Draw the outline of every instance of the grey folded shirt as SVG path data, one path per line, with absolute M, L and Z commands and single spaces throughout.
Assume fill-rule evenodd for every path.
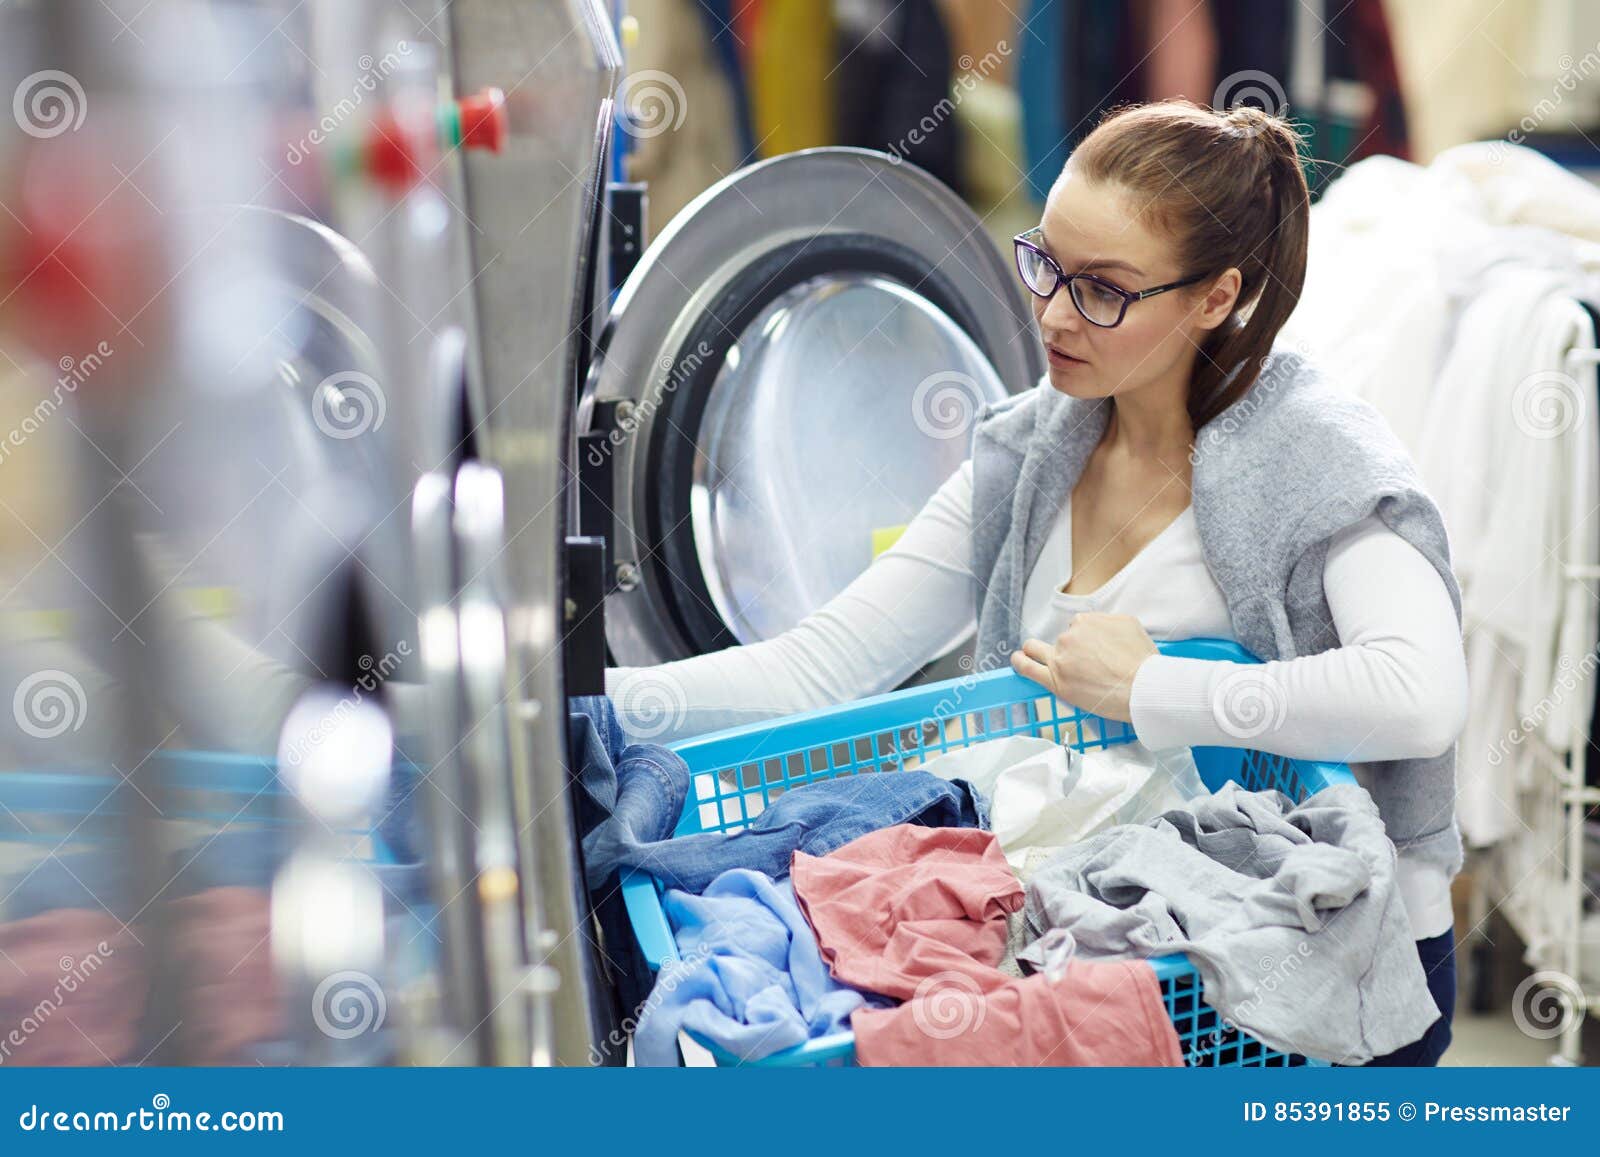
M 1112 828 L 1056 854 L 1035 873 L 1026 890 L 1027 939 L 1032 942 L 1050 928 L 1068 928 L 1082 957 L 1101 958 L 1187 953 L 1200 972 L 1207 1001 L 1228 1021 L 1276 1049 L 1340 1063 L 1360 1064 L 1419 1039 L 1439 1015 L 1426 983 L 1395 880 L 1395 853 L 1372 799 L 1361 787 L 1344 783 L 1327 788 L 1295 806 L 1277 791 L 1249 792 L 1232 783 L 1148 823 Z M 1017 958 L 1041 966 L 1035 943 Z

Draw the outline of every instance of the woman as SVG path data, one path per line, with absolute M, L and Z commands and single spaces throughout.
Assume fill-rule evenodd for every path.
M 976 627 L 980 667 L 1004 657 L 1067 703 L 1132 724 L 1147 746 L 1230 745 L 1351 764 L 1374 797 L 1399 852 L 1398 880 L 1440 1018 L 1422 1040 L 1374 1064 L 1435 1064 L 1449 1041 L 1455 979 L 1449 886 L 1462 854 L 1454 817 L 1454 745 L 1468 702 L 1456 587 L 1441 518 L 1393 435 L 1370 407 L 1325 385 L 1304 358 L 1272 347 L 1304 284 L 1309 200 L 1291 127 L 1252 108 L 1222 114 L 1184 102 L 1162 102 L 1112 114 L 1077 148 L 1051 190 L 1039 228 L 1016 239 L 1017 260 L 1048 354 L 1048 381 L 981 414 L 970 459 L 930 500 L 896 545 L 835 599 L 780 638 L 652 668 L 611 671 L 607 682 L 628 731 L 661 739 L 825 705 L 890 689 Z M 1152 638 L 1232 638 L 1269 663 L 1250 667 L 1160 656 Z

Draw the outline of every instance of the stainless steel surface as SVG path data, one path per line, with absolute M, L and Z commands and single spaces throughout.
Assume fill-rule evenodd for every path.
M 286 15 L 257 6 L 165 2 L 142 13 L 84 0 L 0 11 L 0 43 L 36 11 L 50 27 L 5 90 L 49 86 L 66 119 L 41 128 L 19 116 L 1 137 L 6 204 L 7 308 L 0 320 L 0 359 L 46 407 L 22 457 L 6 462 L 4 491 L 21 479 L 50 501 L 5 506 L 17 519 L 0 534 L 6 666 L 65 693 L 48 728 L 16 718 L 31 743 L 16 747 L 0 735 L 0 774 L 0 791 L 40 783 L 43 821 L 23 822 L 0 849 L 0 921 L 36 951 L 61 938 L 41 987 L 49 993 L 58 960 L 95 958 L 101 965 L 77 1006 L 27 1043 L 52 1063 L 149 1063 L 300 1059 L 325 1038 L 294 1015 L 303 969 L 281 989 L 270 958 L 267 888 L 273 855 L 317 823 L 308 812 L 281 814 L 266 787 L 227 798 L 226 779 L 270 765 L 284 717 L 317 660 L 276 650 L 324 638 L 336 587 L 310 578 L 330 555 L 308 532 L 315 517 L 369 509 L 366 467 L 320 439 L 311 414 L 321 350 L 348 347 L 331 314 L 298 308 L 296 256 L 328 256 L 315 231 L 243 205 L 268 204 L 261 165 L 280 109 L 295 100 L 296 72 L 250 52 Z M 101 960 L 78 912 L 106 929 Z M 108 783 L 96 799 L 75 790 L 84 783 Z M 344 264 L 336 255 L 322 266 L 335 280 Z M 172 68 L 174 45 L 187 48 L 182 68 Z M 121 39 L 125 18 L 139 21 L 138 33 Z M 326 502 L 333 477 L 345 501 Z
M 597 168 L 621 61 L 607 13 L 597 2 L 506 2 L 502 0 L 458 0 L 447 9 L 457 93 L 493 85 L 505 90 L 513 135 L 503 155 L 464 157 L 464 207 L 474 226 L 470 236 L 473 300 L 478 321 L 483 451 L 503 477 L 505 492 L 508 676 L 504 690 L 513 719 L 507 772 L 515 788 L 525 934 L 530 965 L 554 967 L 560 985 L 549 1005 L 553 1013 L 550 1059 L 559 1064 L 588 1064 L 601 1005 L 590 982 L 588 929 L 566 775 L 565 703 L 558 633 L 563 545 L 564 450 L 579 354 L 573 337 L 587 305 L 579 299 L 602 172 Z
M 64 1015 L 19 1058 L 294 1063 L 588 1063 L 599 1017 L 566 785 L 566 716 L 558 647 L 565 433 L 582 355 L 582 295 L 619 54 L 600 4 L 494 0 L 161 0 L 0 5 L 0 59 L 9 92 L 41 91 L 0 138 L 0 419 L 28 436 L 5 444 L 0 483 L 0 676 L 27 699 L 0 730 L 0 805 L 0 856 L 0 930 L 49 954 L 43 992 L 90 931 L 116 945 L 85 1015 Z M 438 102 L 492 85 L 510 94 L 511 140 L 501 155 L 438 153 Z M 419 170 L 372 165 L 378 139 L 416 149 Z M 483 461 L 465 465 L 470 409 Z M 418 902 L 430 867 L 437 915 Z
M 867 364 L 877 371 L 876 389 L 906 408 L 891 428 L 902 431 L 915 416 L 911 402 L 949 401 L 952 382 L 961 394 L 986 393 L 996 380 L 1009 393 L 1033 386 L 1045 369 L 1030 311 L 1009 265 L 967 205 L 929 175 L 877 152 L 831 147 L 790 154 L 744 168 L 715 185 L 676 216 L 648 250 L 614 304 L 584 400 L 626 400 L 635 410 L 613 443 L 616 530 L 613 558 L 634 568 L 635 588 L 611 596 L 607 610 L 608 641 L 618 663 L 642 666 L 694 653 L 699 648 L 674 621 L 667 584 L 682 584 L 686 576 L 662 573 L 661 551 L 649 510 L 665 480 L 649 459 L 657 425 L 683 385 L 685 361 L 712 354 L 685 347 L 692 335 L 731 340 L 728 317 L 706 318 L 722 291 L 755 268 L 761 271 L 752 290 L 761 290 L 845 239 L 866 238 L 871 246 L 893 249 L 915 273 L 894 277 L 912 297 L 948 297 L 967 315 L 962 325 L 993 373 L 972 372 L 971 350 L 942 336 L 944 363 L 930 350 L 901 347 L 898 365 L 890 356 L 896 343 L 869 325 L 861 350 L 837 343 L 835 359 L 844 361 L 841 381 L 811 385 L 820 392 L 865 380 Z M 850 472 L 917 463 L 911 481 L 882 470 L 877 482 L 897 497 L 898 518 L 873 508 L 848 517 L 843 551 L 865 564 L 858 528 L 872 519 L 904 522 L 933 491 L 953 446 L 939 445 L 936 461 L 923 466 L 909 446 L 886 448 L 881 430 L 859 418 L 856 401 L 823 417 L 827 429 L 796 436 L 809 448 L 830 447 L 812 477 L 820 480 L 842 465 Z M 803 577 L 776 597 L 770 619 L 751 600 L 762 581 L 728 577 L 742 568 L 735 563 L 712 562 L 741 637 L 756 637 L 817 606 L 848 568 L 827 563 L 827 578 Z M 772 396 L 803 397 L 805 384 L 775 386 Z M 815 537 L 801 530 L 789 543 L 814 543 Z M 771 511 L 785 502 L 781 494 L 763 500 Z M 919 332 L 945 335 L 941 326 L 929 323 Z M 965 447 L 964 432 L 941 440 Z M 927 411 L 931 425 L 940 424 L 940 407 Z M 809 369 L 817 377 L 833 371 L 832 364 Z M 801 344 L 829 341 L 824 337 L 788 339 Z M 858 298 L 870 314 L 872 296 L 864 292 Z M 826 308 L 817 311 L 825 319 L 839 316 Z
M 847 586 L 873 559 L 875 542 L 905 522 L 966 457 L 970 419 L 980 405 L 1004 398 L 1005 389 L 974 342 L 943 312 L 904 286 L 880 277 L 848 274 L 819 276 L 784 293 L 745 328 L 716 377 L 698 432 L 691 516 L 701 566 L 718 613 L 741 643 L 772 638 Z M 947 640 L 947 648 L 960 642 L 962 631 Z
M 454 529 L 459 551 L 458 631 L 464 713 L 468 726 L 459 741 L 474 849 L 472 897 L 482 923 L 490 1021 L 486 1062 L 505 1065 L 550 1064 L 549 1002 L 542 1002 L 532 1018 L 523 985 L 527 961 L 522 925 L 524 904 L 533 905 L 533 928 L 544 928 L 543 899 L 536 888 L 526 897 L 518 860 L 521 786 L 509 777 L 511 713 L 507 706 L 507 642 L 500 559 L 505 547 L 505 494 L 497 471 L 480 463 L 465 463 L 455 477 Z
M 413 1018 L 419 1029 L 415 1046 L 420 1063 L 476 1063 L 493 1055 L 486 1015 L 490 1008 L 482 924 L 470 891 L 476 873 L 469 799 L 459 744 L 464 713 L 459 618 L 456 603 L 456 549 L 454 539 L 454 464 L 422 476 L 414 492 L 412 503 L 413 539 L 419 561 L 419 651 L 424 684 L 425 729 L 428 736 L 428 784 L 419 802 L 429 821 L 428 872 L 439 908 L 437 922 L 441 966 L 434 992 L 421 995 Z M 456 333 L 453 350 L 437 351 L 441 375 L 453 375 L 464 339 Z

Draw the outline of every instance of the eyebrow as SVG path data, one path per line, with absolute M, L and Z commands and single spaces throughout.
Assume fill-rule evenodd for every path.
M 1100 259 L 1085 263 L 1080 269 L 1084 271 L 1099 269 L 1119 269 L 1137 275 L 1143 273 L 1140 268 L 1127 262 L 1107 259 Z
M 1125 261 L 1106 258 L 1090 260 L 1078 267 L 1080 272 L 1095 270 L 1121 270 L 1136 275 L 1142 275 L 1143 271 L 1137 266 Z M 1037 227 L 1031 232 L 1039 246 L 1060 262 L 1053 249 L 1047 242 L 1042 228 Z

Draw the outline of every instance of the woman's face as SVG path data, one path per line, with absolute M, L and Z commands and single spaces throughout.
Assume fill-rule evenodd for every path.
M 1078 311 L 1065 284 L 1047 302 L 1029 294 L 1047 354 L 1049 379 L 1054 388 L 1076 398 L 1099 398 L 1129 392 L 1154 382 L 1188 381 L 1206 325 L 1196 314 L 1206 295 L 1208 282 L 1130 303 L 1119 326 L 1107 329 L 1090 324 Z M 1064 274 L 1091 273 L 1125 291 L 1139 291 L 1179 280 L 1191 272 L 1180 268 L 1172 241 L 1143 220 L 1135 195 L 1117 185 L 1091 183 L 1068 166 L 1049 193 L 1041 223 L 1043 237 L 1034 239 L 1057 261 Z

